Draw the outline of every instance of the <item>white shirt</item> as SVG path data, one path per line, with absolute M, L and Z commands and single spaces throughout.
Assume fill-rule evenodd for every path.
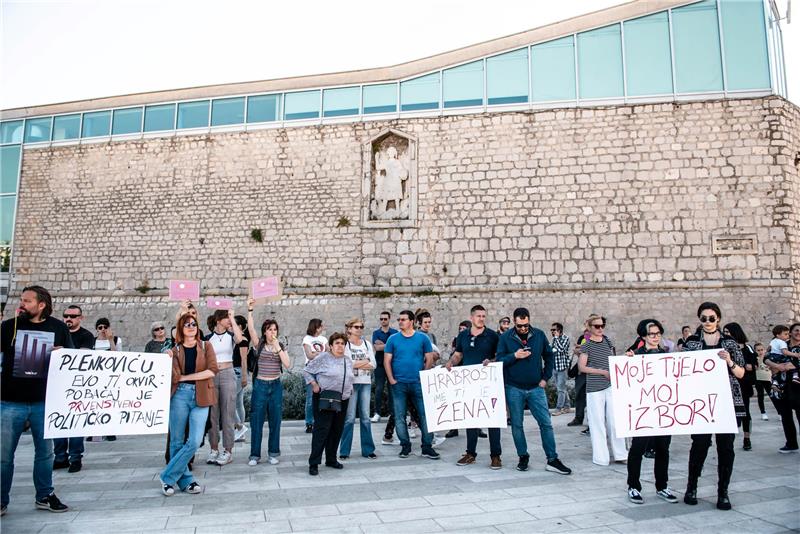
M 368 360 L 374 369 L 376 366 L 376 362 L 374 350 L 370 342 L 362 338 L 360 346 L 348 341 L 345 345 L 345 356 L 351 358 L 354 362 L 359 361 Z M 371 380 L 372 370 L 366 369 L 354 369 L 353 370 L 354 377 L 353 384 L 370 384 Z
M 319 336 L 313 336 L 307 335 L 303 338 L 302 345 L 304 346 L 308 346 L 312 352 L 316 352 L 319 353 L 324 351 L 327 344 L 327 338 L 321 335 Z M 306 366 L 310 360 L 306 355 L 305 360 Z M 304 355 L 306 354 L 304 349 Z
M 111 344 L 109 340 L 105 339 L 96 339 L 95 341 L 94 350 L 107 350 L 105 351 L 111 350 Z M 117 351 L 123 351 L 123 346 L 121 337 L 117 337 L 115 345 Z
M 212 331 L 208 340 L 214 348 L 216 359 L 218 363 L 228 363 L 233 361 L 233 354 L 235 346 L 234 338 L 232 334 L 226 331 L 221 334 Z
M 774 354 L 783 355 L 782 350 L 784 349 L 788 349 L 788 346 L 786 342 L 778 338 L 773 338 L 770 342 L 769 347 L 770 345 L 770 353 Z

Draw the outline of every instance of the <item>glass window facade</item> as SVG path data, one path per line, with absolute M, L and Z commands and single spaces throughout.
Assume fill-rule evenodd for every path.
M 42 117 L 44 118 L 28 119 L 25 123 L 25 130 L 24 143 L 49 142 L 51 137 L 51 117 Z
M 719 35 L 719 30 L 715 0 L 706 0 L 701 2 L 672 10 L 673 45 L 675 56 L 675 82 L 677 92 L 682 93 L 713 91 L 722 91 L 723 87 Z
M 577 34 L 579 99 L 590 99 L 620 97 L 624 95 L 621 37 L 621 29 L 619 24 L 616 24 Z
M 80 136 L 81 115 L 77 114 L 71 115 L 55 116 L 53 122 L 53 128 L 52 141 L 58 141 L 76 139 Z
M 7 244 L 11 242 L 13 234 L 13 228 L 16 203 L 16 195 L 0 196 L 0 243 Z
M 83 119 L 81 137 L 85 138 L 106 136 L 110 135 L 111 119 L 111 111 L 99 111 L 101 112 L 83 113 Z
M 279 107 L 280 95 L 259 95 L 248 97 L 247 108 L 247 123 L 270 122 L 278 120 L 279 114 Z
M 531 52 L 532 97 L 534 102 L 569 100 L 574 100 L 576 96 L 576 85 L 574 47 L 574 40 L 571 35 L 560 39 L 533 46 Z
M 753 24 L 754 21 L 764 20 L 763 4 L 762 0 L 737 0 L 720 2 L 721 17 L 725 54 L 727 90 L 770 89 L 769 61 L 766 37 L 766 27 L 762 24 Z
M 397 84 L 392 83 L 390 84 L 368 85 L 363 87 L 363 114 L 382 113 L 392 113 L 397 111 Z
M 479 106 L 483 105 L 484 79 L 483 61 L 479 60 L 443 71 L 443 104 L 445 108 L 458 107 Z
M 219 99 L 212 101 L 211 126 L 235 125 L 244 123 L 245 117 L 245 97 Z
M 146 106 L 145 111 L 144 131 L 147 132 L 173 130 L 175 122 L 175 104 L 167 104 L 165 105 Z
M 440 77 L 438 72 L 431 74 L 408 80 L 400 83 L 400 93 L 401 111 L 413 111 L 435 109 L 439 108 L 440 92 Z
M 15 143 L 21 143 L 23 138 L 23 120 L 17 120 L 15 121 L 9 121 L 0 123 L 0 143 L 4 144 Z
M 520 103 L 528 102 L 528 88 L 529 82 L 528 63 L 528 48 L 522 49 L 487 58 L 486 62 L 487 78 L 487 104 L 494 105 Z
M 16 193 L 19 172 L 21 148 L 20 144 L 8 146 L 0 147 L 0 194 Z
M 113 111 L 112 135 L 119 135 L 132 134 L 141 132 L 143 109 L 139 107 L 135 108 L 119 109 Z
M 323 92 L 323 117 L 330 117 L 354 115 L 359 115 L 359 110 L 361 95 L 360 87 L 347 87 L 343 88 L 328 89 Z
M 667 11 L 624 22 L 624 30 L 627 94 L 631 96 L 666 94 L 672 93 L 672 63 L 670 47 L 669 20 Z
M 295 120 L 319 118 L 320 112 L 320 91 L 307 91 L 291 93 L 286 93 L 284 105 L 285 107 L 285 120 Z
M 177 129 L 203 128 L 209 126 L 209 100 L 178 104 L 177 122 Z

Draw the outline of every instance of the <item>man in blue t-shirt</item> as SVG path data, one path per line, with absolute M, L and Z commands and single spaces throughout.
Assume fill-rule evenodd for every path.
M 374 387 L 375 397 L 374 414 L 371 420 L 374 424 L 380 422 L 383 402 L 384 388 L 388 389 L 388 411 L 391 412 L 392 400 L 391 387 L 388 387 L 387 376 L 384 367 L 384 352 L 385 344 L 391 335 L 396 334 L 397 330 L 389 327 L 391 316 L 390 311 L 384 311 L 379 314 L 380 327 L 373 332 L 372 337 L 372 342 L 375 352 L 376 364 L 376 368 L 374 372 L 374 379 L 375 383 Z M 388 439 L 391 443 L 392 434 L 388 433 Z
M 415 315 L 412 311 L 404 310 L 398 316 L 399 332 L 389 337 L 384 348 L 384 366 L 392 391 L 394 413 L 398 437 L 401 443 L 400 458 L 407 458 L 412 450 L 406 420 L 407 404 L 410 400 L 418 411 L 420 418 L 419 424 L 422 444 L 422 455 L 431 459 L 439 459 L 440 455 L 432 447 L 433 435 L 427 431 L 427 427 L 419 371 L 431 368 L 433 364 L 434 353 L 430 339 L 422 333 L 415 331 L 414 324 Z

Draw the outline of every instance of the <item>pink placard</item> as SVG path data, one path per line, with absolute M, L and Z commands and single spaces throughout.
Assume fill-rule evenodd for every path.
M 211 309 L 228 310 L 233 310 L 233 303 L 232 299 L 219 297 L 207 297 L 206 306 Z
M 179 301 L 185 300 L 198 301 L 200 294 L 200 281 L 184 280 L 170 280 L 169 289 L 169 299 Z
M 255 299 L 272 298 L 280 296 L 280 283 L 278 277 L 266 277 L 251 281 L 251 296 Z

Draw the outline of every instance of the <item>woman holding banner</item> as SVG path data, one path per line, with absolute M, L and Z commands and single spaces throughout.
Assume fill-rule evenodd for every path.
M 684 351 L 695 351 L 713 349 L 720 349 L 719 356 L 724 359 L 728 368 L 729 380 L 738 426 L 746 415 L 742 393 L 739 380 L 743 378 L 745 373 L 743 356 L 736 340 L 720 332 L 721 311 L 717 304 L 710 302 L 704 302 L 698 308 L 697 315 L 702 325 L 698 332 L 687 339 L 684 345 Z M 735 434 L 715 434 L 718 459 L 718 497 L 716 507 L 721 510 L 728 510 L 732 508 L 728 495 L 728 487 L 732 474 L 735 453 L 734 448 Z M 711 434 L 691 434 L 692 443 L 689 456 L 688 477 L 687 489 L 684 495 L 684 503 L 691 505 L 697 505 L 697 485 L 711 442 Z
M 203 341 L 200 335 L 196 318 L 189 314 L 184 314 L 179 318 L 176 330 L 176 346 L 168 351 L 172 359 L 172 387 L 169 422 L 170 440 L 170 461 L 160 474 L 161 490 L 165 496 L 173 496 L 176 484 L 180 490 L 193 494 L 202 493 L 202 488 L 194 479 L 187 466 L 201 444 L 210 407 L 217 403 L 216 392 L 213 380 L 218 371 L 215 353 L 212 345 Z M 185 439 L 187 422 L 189 430 L 187 439 Z

